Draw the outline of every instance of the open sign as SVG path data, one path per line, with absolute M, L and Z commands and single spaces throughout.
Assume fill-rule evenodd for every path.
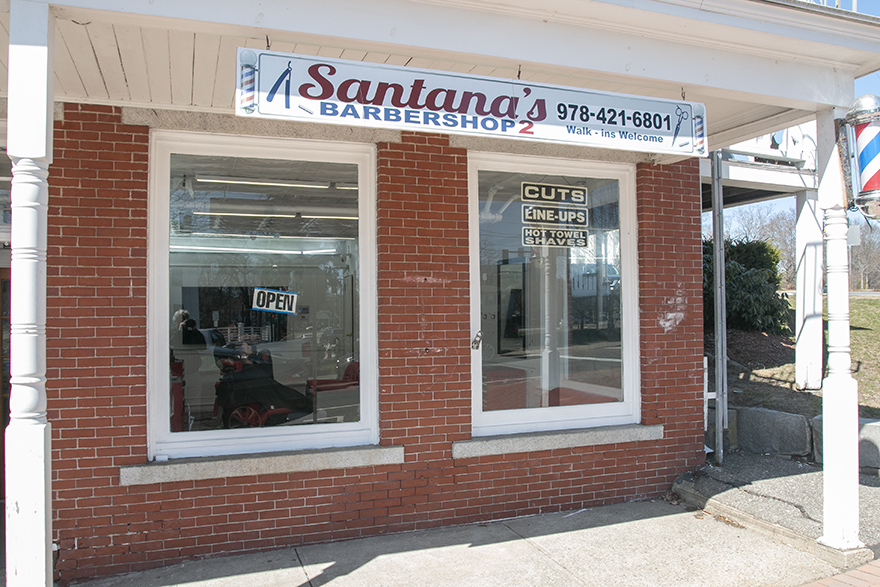
M 259 288 L 255 288 L 253 296 L 252 309 L 262 311 L 291 314 L 296 314 L 296 308 L 297 294 L 293 293 Z

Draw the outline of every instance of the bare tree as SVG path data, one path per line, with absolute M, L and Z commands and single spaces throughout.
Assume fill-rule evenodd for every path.
M 774 206 L 769 203 L 757 203 L 733 208 L 726 214 L 725 222 L 730 225 L 730 233 L 733 238 L 751 241 L 762 241 L 773 240 L 775 228 L 771 226 L 770 219 L 778 213 L 774 213 Z
M 853 224 L 859 224 L 861 232 L 859 245 L 850 247 L 851 275 L 851 289 L 872 289 L 877 287 L 880 282 L 880 228 L 876 224 L 868 225 L 862 220 L 855 220 Z
M 701 235 L 704 240 L 711 240 L 714 238 L 713 227 L 713 222 L 712 211 L 707 212 L 703 212 L 701 220 Z M 731 238 L 730 223 L 729 224 L 725 211 L 724 230 L 724 238 L 727 239 Z
M 780 252 L 779 272 L 782 286 L 786 288 L 794 288 L 796 281 L 796 235 L 797 213 L 793 207 L 775 211 L 775 207 L 769 203 L 759 203 L 726 209 L 724 217 L 725 227 L 725 239 L 759 240 L 771 242 Z M 851 247 L 851 289 L 867 289 L 880 288 L 880 225 L 875 222 L 869 225 L 860 217 L 851 217 L 851 222 L 861 226 L 861 244 Z M 712 239 L 711 213 L 703 213 L 703 238 Z
M 779 271 L 783 286 L 787 288 L 794 287 L 796 275 L 796 248 L 795 244 L 796 226 L 796 211 L 792 208 L 775 211 L 774 205 L 769 203 L 757 203 L 728 209 L 724 213 L 724 234 L 726 239 L 757 241 L 770 241 L 779 251 L 781 257 Z M 703 213 L 702 238 L 712 239 L 711 213 Z
M 795 287 L 797 266 L 796 253 L 796 235 L 797 213 L 793 207 L 772 214 L 766 222 L 770 232 L 769 240 L 776 246 L 780 253 L 780 274 L 783 286 L 790 289 Z

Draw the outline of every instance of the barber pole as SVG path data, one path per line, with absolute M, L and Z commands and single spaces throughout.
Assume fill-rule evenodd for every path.
M 876 191 L 880 188 L 880 121 L 874 121 L 855 125 L 856 143 L 859 165 L 860 193 Z
M 852 127 L 855 137 L 855 158 L 858 174 L 857 192 L 854 196 L 854 202 L 862 211 L 865 215 L 873 218 L 877 218 L 880 196 L 880 97 L 868 94 L 857 99 L 846 118 L 846 122 Z

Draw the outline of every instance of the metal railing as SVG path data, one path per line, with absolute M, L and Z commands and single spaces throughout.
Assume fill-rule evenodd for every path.
M 859 12 L 858 7 L 858 0 L 796 0 L 801 2 L 849 11 L 857 13 Z

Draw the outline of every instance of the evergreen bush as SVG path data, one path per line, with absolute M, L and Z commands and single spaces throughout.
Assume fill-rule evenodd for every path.
M 738 240 L 727 239 L 725 243 L 726 312 L 728 328 L 777 334 L 786 334 L 791 332 L 789 323 L 791 311 L 786 295 L 777 292 L 781 280 L 778 265 L 781 255 L 774 245 L 766 241 Z M 714 253 L 712 240 L 703 240 L 703 269 L 704 325 L 708 331 L 714 331 Z

